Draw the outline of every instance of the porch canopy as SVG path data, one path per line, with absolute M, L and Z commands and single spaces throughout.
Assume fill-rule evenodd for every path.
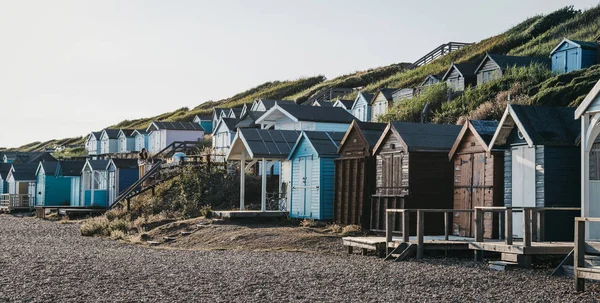
M 266 172 L 270 161 L 271 166 L 276 162 L 286 160 L 295 143 L 300 135 L 300 131 L 290 130 L 258 129 L 252 128 L 239 128 L 226 157 L 226 161 L 240 161 L 240 210 L 244 210 L 245 206 L 245 172 L 253 165 L 260 160 L 263 167 L 261 193 L 261 211 L 266 211 L 266 190 L 267 176 Z M 280 177 L 280 187 L 281 185 L 281 175 Z

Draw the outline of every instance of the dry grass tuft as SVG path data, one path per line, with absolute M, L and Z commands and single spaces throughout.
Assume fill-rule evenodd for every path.
M 306 228 L 313 227 L 317 227 L 318 225 L 318 224 L 315 220 L 311 219 L 305 219 L 300 222 L 300 226 Z
M 326 229 L 333 233 L 341 233 L 343 229 L 343 228 L 340 224 L 334 223 L 332 223 L 326 227 Z
M 344 226 L 342 230 L 342 236 L 349 236 L 356 235 L 362 233 L 362 230 L 360 226 L 356 225 L 346 225 L 348 226 Z

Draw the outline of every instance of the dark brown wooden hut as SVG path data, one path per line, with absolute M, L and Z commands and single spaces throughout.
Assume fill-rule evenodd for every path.
M 373 154 L 376 158 L 376 189 L 372 199 L 371 222 L 371 230 L 380 232 L 385 230 L 385 213 L 388 208 L 421 209 L 451 209 L 453 202 L 453 191 L 452 187 L 453 179 L 452 163 L 448 159 L 448 153 L 462 127 L 454 125 L 426 124 L 399 122 L 393 122 L 388 124 L 373 150 Z M 430 234 L 444 234 L 443 213 L 426 213 L 425 218 L 425 233 Z M 415 226 L 416 220 L 411 218 L 410 224 Z
M 466 121 L 449 154 L 449 158 L 454 166 L 454 209 L 472 209 L 477 206 L 503 206 L 504 188 L 504 150 L 493 150 L 488 153 L 488 146 L 498 126 L 498 121 Z M 452 233 L 458 236 L 474 237 L 473 213 L 454 213 Z M 498 214 L 488 213 L 484 215 L 485 232 L 483 237 L 492 238 L 497 237 L 499 227 Z
M 335 160 L 335 189 L 334 212 L 334 221 L 344 225 L 358 224 L 365 229 L 369 228 L 371 197 L 374 191 L 375 185 L 375 159 L 372 155 L 372 150 L 386 127 L 386 124 L 380 123 L 376 123 L 360 122 L 355 120 L 348 129 L 338 149 L 339 158 Z

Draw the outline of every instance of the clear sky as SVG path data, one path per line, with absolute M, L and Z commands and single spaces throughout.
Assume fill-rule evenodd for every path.
M 0 0 L 0 146 L 11 147 L 31 142 L 82 135 L 126 119 L 148 117 L 187 106 L 191 108 L 205 101 L 222 99 L 269 80 L 283 80 L 322 74 L 330 78 L 346 73 L 399 62 L 411 62 L 438 45 L 450 41 L 475 42 L 503 31 L 531 16 L 552 11 L 570 4 L 581 10 L 597 4 L 597 0 L 504 0 L 500 1 L 472 0 L 387 1 L 381 0 L 360 1 L 338 0 L 247 0 L 192 1 L 174 0 L 162 1 L 140 0 L 54 1 Z

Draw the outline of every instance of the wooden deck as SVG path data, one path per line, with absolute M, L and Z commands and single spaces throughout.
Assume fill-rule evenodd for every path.
M 65 215 L 68 216 L 73 214 L 82 215 L 98 215 L 103 214 L 107 210 L 104 208 L 93 207 L 75 206 L 36 206 L 35 209 L 36 217 L 41 219 L 45 218 L 46 214 L 53 211 L 57 212 L 61 215 Z
M 231 219 L 229 220 L 248 218 L 285 218 L 289 216 L 289 211 L 260 211 L 248 210 L 244 211 L 238 210 L 233 211 L 213 211 L 213 215 L 218 218 L 225 219 Z
M 381 258 L 387 253 L 387 249 L 393 249 L 404 243 L 401 237 L 393 237 L 391 242 L 386 241 L 386 237 L 381 237 L 373 236 L 371 237 L 346 237 L 342 238 L 342 244 L 348 248 L 348 253 L 353 253 L 353 249 L 356 248 L 362 249 L 363 255 L 367 253 L 367 251 L 375 251 Z M 469 243 L 473 241 L 473 238 L 453 236 L 448 236 L 448 240 L 444 235 L 440 236 L 423 236 L 423 250 L 469 250 Z M 409 238 L 409 244 L 418 244 L 418 238 L 414 236 Z
M 530 246 L 525 246 L 522 241 L 515 241 L 511 244 L 506 244 L 504 240 L 487 240 L 483 242 L 475 242 L 473 241 L 469 243 L 469 249 L 480 251 L 496 252 L 501 253 L 506 253 L 520 255 L 567 255 L 574 249 L 574 242 L 531 242 Z

